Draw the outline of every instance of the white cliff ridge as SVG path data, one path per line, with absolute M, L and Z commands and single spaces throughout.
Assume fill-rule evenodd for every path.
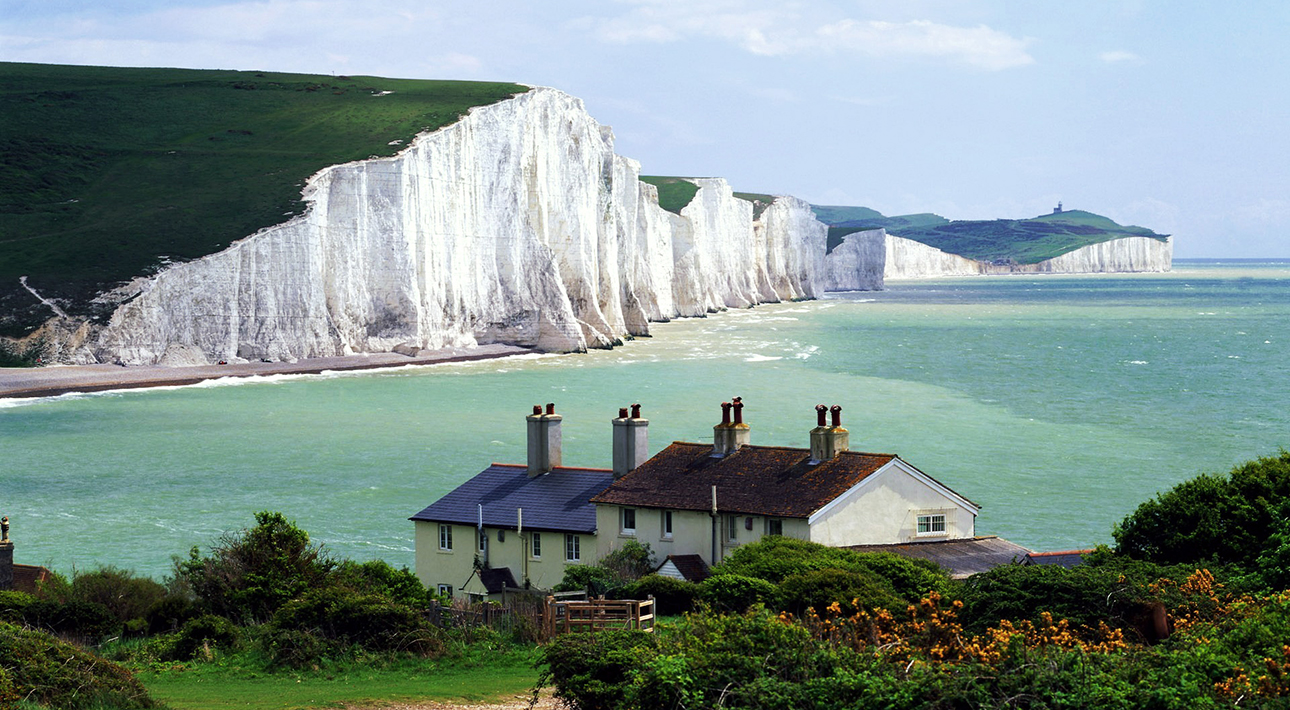
M 800 199 L 778 198 L 754 220 L 752 203 L 734 197 L 724 179 L 696 179 L 700 191 L 679 216 L 660 209 L 655 188 L 639 181 L 639 164 L 614 153 L 612 132 L 587 115 L 580 100 L 553 89 L 537 88 L 511 99 L 475 109 L 459 122 L 419 137 L 400 155 L 330 167 L 312 177 L 303 194 L 310 207 L 303 215 L 240 240 L 219 253 L 168 268 L 137 284 L 138 296 L 118 307 L 106 325 L 68 353 L 77 362 L 157 363 L 242 358 L 282 359 L 507 343 L 557 352 L 614 345 L 626 336 L 647 334 L 649 322 L 766 302 L 815 297 L 822 293 L 826 228 Z
M 828 275 L 826 291 L 867 290 L 882 290 L 886 280 L 916 279 L 979 275 L 1051 273 L 1056 274 L 1152 272 L 1170 271 L 1172 263 L 1172 242 L 1146 237 L 1131 237 L 1116 239 L 1080 248 L 1054 258 L 1033 264 L 998 264 L 979 261 L 947 252 L 916 241 L 889 234 L 883 228 L 849 234 L 825 259 Z

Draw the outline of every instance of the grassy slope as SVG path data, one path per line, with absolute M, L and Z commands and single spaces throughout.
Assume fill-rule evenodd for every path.
M 640 176 L 640 180 L 658 188 L 660 206 L 668 211 L 679 215 L 682 209 L 690 203 L 699 190 L 698 186 L 686 178 L 667 176 Z
M 830 223 L 828 249 L 833 250 L 846 234 L 865 229 L 886 228 L 889 233 L 924 243 L 948 252 L 983 261 L 1010 261 L 1026 264 L 1053 258 L 1085 246 L 1124 237 L 1142 236 L 1165 241 L 1168 235 L 1161 235 L 1142 227 L 1120 225 L 1105 217 L 1080 210 L 1072 210 L 1057 214 L 1042 215 L 1033 219 L 980 221 L 949 221 L 934 214 L 919 214 L 894 217 L 850 218 Z
M 0 333 L 23 332 L 50 314 L 16 284 L 22 274 L 42 293 L 72 300 L 69 311 L 87 313 L 86 298 L 101 288 L 154 270 L 161 259 L 188 260 L 218 251 L 234 241 L 303 211 L 300 190 L 306 178 L 328 165 L 393 154 L 420 131 L 453 123 L 472 106 L 494 103 L 527 89 L 514 84 L 299 75 L 252 72 L 112 68 L 0 63 L 0 254 Z
M 137 675 L 152 696 L 175 710 L 220 710 L 234 707 L 255 710 L 279 710 L 283 708 L 316 708 L 376 704 L 443 702 L 492 702 L 529 694 L 537 679 L 531 651 L 496 651 L 487 660 L 475 659 L 456 661 L 406 661 L 391 667 L 332 669 L 305 671 L 254 672 L 238 668 L 236 663 L 195 663 L 157 671 L 140 671 Z

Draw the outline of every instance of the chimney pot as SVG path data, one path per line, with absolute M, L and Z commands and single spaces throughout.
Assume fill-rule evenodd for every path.
M 628 408 L 624 407 L 619 409 L 619 413 L 618 416 L 620 419 L 624 419 L 628 418 Z
M 631 418 L 636 419 L 641 419 L 641 404 L 636 403 L 631 405 Z
M 827 408 L 823 405 L 816 405 L 818 426 L 810 431 L 810 464 L 816 464 L 835 458 L 838 453 L 849 450 L 849 432 L 840 425 L 841 407 L 837 405 Z M 825 414 L 826 410 L 832 413 L 832 426 L 825 426 Z
M 546 415 L 555 415 L 554 403 L 547 403 L 546 408 Z
M 819 404 L 815 407 L 817 414 L 817 426 L 822 427 L 826 426 L 826 416 L 827 406 L 823 404 Z
M 723 402 L 721 406 L 722 408 L 722 420 L 721 424 L 726 425 L 731 424 L 731 408 L 732 406 L 730 402 Z
M 735 424 L 743 424 L 742 411 L 743 405 L 741 397 L 736 397 L 733 399 L 734 421 Z
M 832 421 L 830 426 L 836 428 L 841 426 L 841 412 L 842 408 L 838 405 L 833 405 L 830 409 Z
M 539 416 L 542 414 L 542 410 L 541 405 L 534 405 L 532 413 L 533 416 Z

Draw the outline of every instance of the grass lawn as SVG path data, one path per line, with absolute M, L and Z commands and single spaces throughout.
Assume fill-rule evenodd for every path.
M 668 211 L 679 215 L 682 209 L 690 203 L 699 190 L 698 186 L 686 178 L 667 176 L 646 176 L 642 175 L 639 180 L 658 187 L 659 206 Z
M 533 666 L 534 649 L 519 650 L 498 650 L 493 656 L 451 661 L 405 661 L 377 668 L 350 667 L 340 670 L 259 672 L 217 662 L 187 665 L 181 670 L 137 671 L 136 676 L 155 699 L 176 710 L 221 710 L 229 708 L 268 710 L 343 707 L 347 704 L 367 704 L 433 701 L 489 702 L 529 694 L 539 674 Z

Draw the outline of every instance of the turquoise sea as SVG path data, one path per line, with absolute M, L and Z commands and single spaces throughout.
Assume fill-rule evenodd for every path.
M 412 566 L 412 514 L 493 461 L 523 462 L 526 413 L 537 403 L 554 402 L 564 417 L 565 465 L 609 466 L 610 420 L 621 406 L 640 401 L 650 424 L 651 451 L 673 440 L 709 441 L 723 400 L 743 396 L 754 443 L 805 446 L 816 403 L 841 404 L 854 449 L 895 453 L 983 506 L 977 529 L 1040 550 L 1079 548 L 1110 542 L 1112 526 L 1140 502 L 1186 478 L 1290 447 L 1290 262 L 1177 262 L 1172 274 L 974 278 L 889 284 L 888 291 L 832 295 L 822 301 L 772 305 L 655 325 L 654 335 L 610 351 L 330 375 L 275 377 L 166 389 L 0 401 L 0 513 L 12 518 L 17 561 L 68 570 L 111 564 L 158 576 L 168 573 L 171 557 L 248 525 L 255 510 L 282 510 L 338 555 Z

